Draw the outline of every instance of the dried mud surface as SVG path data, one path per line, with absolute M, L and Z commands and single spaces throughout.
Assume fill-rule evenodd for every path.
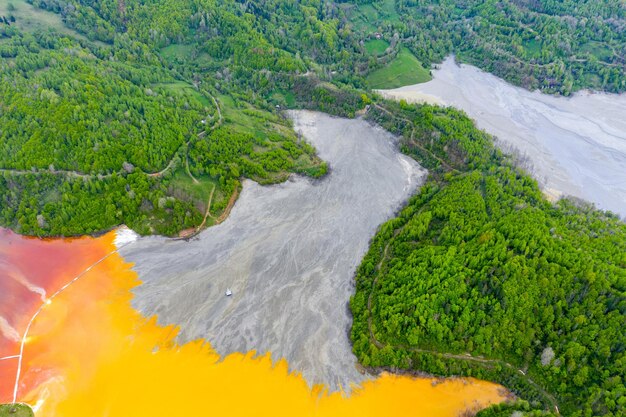
M 364 121 L 335 118 L 319 113 L 300 111 L 290 113 L 297 131 L 316 147 L 321 158 L 329 162 L 330 174 L 316 181 L 294 175 L 287 183 L 264 187 L 247 180 L 230 216 L 223 224 L 209 228 L 189 242 L 153 237 L 143 238 L 120 252 L 127 260 L 133 262 L 143 284 L 135 289 L 134 306 L 148 316 L 156 314 L 160 323 L 180 325 L 180 343 L 203 337 L 221 354 L 255 350 L 260 353 L 271 352 L 273 359 L 287 358 L 291 371 L 301 372 L 310 385 L 325 383 L 331 390 L 346 389 L 367 377 L 357 371 L 348 336 L 351 320 L 347 303 L 353 292 L 353 276 L 378 226 L 390 217 L 424 180 L 426 172 L 413 160 L 399 153 L 394 138 L 383 130 Z M 232 289 L 232 296 L 225 297 L 226 288 Z
M 386 97 L 410 101 L 449 105 L 462 109 L 484 129 L 498 138 L 498 144 L 506 151 L 515 150 L 522 156 L 524 167 L 535 176 L 548 196 L 556 198 L 562 195 L 570 195 L 592 202 L 599 208 L 612 211 L 626 219 L 626 95 L 580 92 L 569 98 L 552 96 L 515 87 L 492 75 L 469 65 L 457 65 L 451 56 L 433 74 L 433 80 L 422 84 L 381 91 Z

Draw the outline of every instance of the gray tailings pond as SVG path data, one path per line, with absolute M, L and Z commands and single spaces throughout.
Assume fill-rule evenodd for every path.
M 496 136 L 501 147 L 506 151 L 517 150 L 526 161 L 522 164 L 534 175 L 548 195 L 555 198 L 561 195 L 572 195 L 594 203 L 601 209 L 610 210 L 626 218 L 626 95 L 615 95 L 600 93 L 580 92 L 570 98 L 556 97 L 515 87 L 490 74 L 468 65 L 457 65 L 451 56 L 433 73 L 434 79 L 427 83 L 382 91 L 385 96 L 410 101 L 424 101 L 457 107 L 463 110 L 476 121 L 479 127 Z
M 158 315 L 159 323 L 180 325 L 180 343 L 203 337 L 221 354 L 255 350 L 259 353 L 271 352 L 274 359 L 288 359 L 290 370 L 301 372 L 310 384 L 324 383 L 334 390 L 362 381 L 364 377 L 356 369 L 348 334 L 351 323 L 348 302 L 353 290 L 353 276 L 378 226 L 390 217 L 424 180 L 425 172 L 416 162 L 398 152 L 394 138 L 385 131 L 362 120 L 339 119 L 318 113 L 302 111 L 291 113 L 295 126 L 317 149 L 321 158 L 329 162 L 330 174 L 319 181 L 294 175 L 287 183 L 263 187 L 251 181 L 244 182 L 243 191 L 229 217 L 224 223 L 206 230 L 190 242 L 154 237 L 143 238 L 122 250 L 122 255 L 133 263 L 143 284 L 135 289 L 134 306 L 147 316 Z M 228 287 L 232 290 L 232 297 L 224 296 Z

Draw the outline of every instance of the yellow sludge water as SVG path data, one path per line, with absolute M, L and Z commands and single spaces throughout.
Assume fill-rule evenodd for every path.
M 34 406 L 37 417 L 105 417 L 265 416 L 409 416 L 452 417 L 505 400 L 506 392 L 498 385 L 482 381 L 459 379 L 438 380 L 385 374 L 354 390 L 349 397 L 340 393 L 326 394 L 322 386 L 311 389 L 300 375 L 288 373 L 286 361 L 273 363 L 268 355 L 234 354 L 222 358 L 213 351 L 207 341 L 200 340 L 180 346 L 175 341 L 177 328 L 157 325 L 156 318 L 145 318 L 131 307 L 132 288 L 140 283 L 130 264 L 114 252 L 96 265 L 44 307 L 33 323 L 25 346 L 18 399 Z M 91 265 L 94 260 L 114 251 L 114 232 L 103 237 L 89 240 L 88 245 L 92 255 L 71 262 L 72 274 Z M 70 240 L 52 243 L 50 253 L 58 259 L 60 247 L 71 253 L 74 242 Z M 66 275 L 63 270 L 55 269 L 56 277 L 50 277 L 48 293 L 61 285 Z M 36 256 L 45 264 L 46 251 L 39 248 Z M 9 382 L 14 377 L 8 369 L 0 378 Z M 27 243 L 19 250 L 28 251 Z M 82 251 L 88 244 L 82 241 Z

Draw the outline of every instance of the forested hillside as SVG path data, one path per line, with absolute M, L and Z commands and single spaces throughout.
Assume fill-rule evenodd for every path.
M 181 230 L 219 217 L 235 196 L 242 176 L 265 183 L 283 180 L 290 171 L 322 176 L 326 168 L 307 145 L 293 133 L 279 112 L 284 108 L 309 108 L 352 117 L 367 101 L 360 98 L 370 85 L 385 86 L 391 78 L 394 85 L 428 80 L 427 67 L 450 52 L 518 84 L 566 94 L 582 86 L 617 91 L 624 90 L 624 4 L 614 1 L 574 3 L 490 2 L 431 2 L 382 0 L 341 3 L 319 0 L 292 2 L 284 0 L 217 1 L 213 0 L 27 0 L 3 0 L 0 10 L 1 127 L 0 167 L 3 201 L 0 222 L 23 233 L 45 235 L 88 233 L 126 223 L 144 233 L 175 234 Z M 82 202 L 70 197 L 69 186 Z M 135 177 L 142 185 L 132 185 Z
M 488 1 L 464 1 L 446 0 L 435 2 L 419 0 L 364 0 L 346 3 L 344 7 L 354 29 L 366 39 L 378 31 L 384 38 L 408 47 L 426 67 L 439 62 L 448 54 L 455 53 L 460 61 L 472 64 L 518 85 L 531 89 L 539 88 L 547 92 L 567 95 L 582 88 L 620 92 L 626 91 L 626 4 L 619 0 L 583 1 L 528 1 L 524 0 Z M 386 56 L 375 58 L 382 66 L 399 51 L 392 47 Z
M 0 188 L 3 202 L 0 214 L 3 223 L 23 233 L 42 235 L 67 235 L 96 232 L 124 223 L 142 233 L 172 234 L 201 223 L 204 217 L 217 218 L 239 187 L 239 177 L 246 176 L 265 183 L 284 179 L 287 172 L 301 172 L 316 176 L 323 174 L 325 167 L 315 156 L 315 151 L 292 132 L 286 120 L 242 102 L 237 103 L 227 96 L 223 97 L 190 83 L 162 65 L 160 59 L 144 44 L 122 37 L 112 47 L 81 43 L 59 35 L 45 32 L 25 33 L 11 27 L 4 27 L 2 33 L 6 39 L 0 44 L 0 90 L 3 98 L 0 119 L 1 152 L 0 157 Z
M 123 54 L 130 54 L 134 45 L 139 51 L 138 57 L 145 61 L 134 65 L 114 58 L 123 51 L 120 47 L 108 57 L 99 49 L 89 49 L 67 39 L 43 33 L 37 36 L 15 35 L 0 45 L 0 54 L 3 58 L 0 89 L 6 108 L 0 115 L 2 130 L 0 164 L 3 168 L 27 170 L 49 168 L 95 174 L 107 174 L 121 170 L 124 161 L 146 172 L 154 172 L 164 167 L 179 147 L 200 130 L 202 119 L 216 109 L 204 105 L 200 96 L 175 94 L 163 86 L 176 81 L 158 63 L 155 56 L 141 54 L 140 46 L 129 44 L 124 47 Z
M 356 275 L 356 293 L 352 299 L 354 352 L 365 366 L 419 370 L 442 375 L 471 375 L 500 382 L 531 403 L 517 403 L 519 410 L 539 409 L 570 416 L 620 416 L 626 406 L 626 390 L 623 379 L 626 374 L 626 335 L 622 330 L 626 324 L 626 227 L 617 217 L 566 201 L 554 205 L 544 199 L 535 181 L 515 167 L 493 147 L 487 135 L 477 130 L 469 119 L 453 109 L 385 103 L 378 106 L 370 117 L 405 136 L 405 151 L 430 165 L 435 174 L 398 216 L 381 227 Z M 510 415 L 511 407 L 502 407 L 502 415 Z
M 285 10 L 299 26 L 293 25 L 286 19 L 269 31 L 265 24 L 271 15 L 264 14 L 255 21 L 235 3 L 226 4 L 207 1 L 171 2 L 34 2 L 37 7 L 61 14 L 66 24 L 83 35 L 69 36 L 72 32 L 53 19 L 18 0 L 18 8 L 11 3 L 2 10 L 10 16 L 0 24 L 0 138 L 0 194 L 2 198 L 1 223 L 25 234 L 60 235 L 91 233 L 125 223 L 141 233 L 175 234 L 193 226 L 221 221 L 221 215 L 235 200 L 241 176 L 265 183 L 283 181 L 291 171 L 314 176 L 324 175 L 326 167 L 315 155 L 315 150 L 298 137 L 266 97 L 275 101 L 293 85 L 302 85 L 288 96 L 304 106 L 315 107 L 319 101 L 327 111 L 354 112 L 355 102 L 343 110 L 340 89 L 326 90 L 314 76 L 304 83 L 297 80 L 306 69 L 305 59 L 288 44 L 300 35 L 276 37 L 270 42 L 256 27 L 275 35 L 280 28 L 318 33 L 324 26 L 306 6 Z M 329 60 L 339 53 L 325 45 L 337 35 L 333 28 L 328 39 L 308 39 L 307 48 L 316 59 Z M 40 18 L 41 25 L 32 25 L 32 18 Z
M 354 351 L 363 365 L 450 375 L 470 375 L 501 382 L 526 401 L 486 410 L 483 415 L 510 415 L 515 410 L 576 416 L 621 416 L 626 408 L 626 334 L 626 226 L 613 216 L 566 200 L 555 205 L 546 201 L 533 180 L 493 147 L 492 139 L 463 114 L 452 109 L 385 102 L 370 94 L 368 89 L 428 80 L 430 66 L 451 54 L 519 85 L 567 95 L 583 87 L 615 92 L 626 91 L 626 13 L 623 1 L 478 1 L 366 0 L 347 2 L 316 0 L 28 0 L 0 0 L 0 224 L 24 234 L 45 236 L 96 233 L 124 223 L 140 233 L 174 235 L 223 221 L 239 192 L 242 177 L 265 183 L 281 182 L 294 172 L 318 178 L 328 169 L 280 112 L 285 108 L 308 108 L 353 118 L 360 109 L 365 117 L 402 137 L 401 148 L 431 171 L 431 179 L 397 217 L 381 227 L 356 275 L 356 293 L 352 300 Z

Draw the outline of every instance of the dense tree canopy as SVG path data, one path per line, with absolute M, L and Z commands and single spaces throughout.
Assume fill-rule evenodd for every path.
M 17 169 L 47 168 L 52 164 L 56 169 L 105 174 L 121 170 L 123 162 L 127 162 L 146 172 L 154 172 L 163 168 L 178 148 L 193 134 L 199 130 L 200 121 L 208 111 L 198 100 L 173 93 L 158 87 L 159 83 L 175 81 L 162 68 L 147 65 L 133 66 L 123 62 L 100 59 L 91 52 L 66 38 L 42 35 L 39 39 L 28 36 L 14 36 L 0 48 L 0 54 L 7 59 L 0 63 L 0 93 L 5 103 L 5 110 L 0 115 L 0 167 Z
M 576 416 L 619 416 L 626 409 L 624 329 L 626 313 L 626 229 L 614 216 L 566 201 L 553 205 L 544 199 L 535 182 L 493 147 L 491 138 L 456 109 L 385 102 L 369 93 L 365 76 L 409 51 L 427 67 L 451 54 L 522 86 L 566 95 L 582 87 L 616 92 L 625 90 L 626 20 L 623 1 L 479 1 L 365 0 L 342 2 L 319 0 L 27 0 L 35 6 L 60 15 L 67 27 L 32 31 L 14 15 L 0 16 L 0 224 L 29 235 L 68 235 L 98 232 L 125 223 L 139 232 L 172 235 L 202 223 L 213 224 L 235 199 L 243 176 L 266 184 L 284 180 L 292 171 L 316 177 L 328 171 L 311 146 L 294 132 L 280 111 L 285 108 L 307 108 L 352 117 L 367 106 L 365 117 L 402 137 L 401 148 L 431 171 L 431 179 L 398 216 L 381 227 L 356 275 L 356 293 L 352 300 L 354 352 L 365 366 L 402 368 L 442 375 L 472 375 L 501 382 L 526 400 L 489 409 L 484 416 L 510 416 L 515 409 L 534 415 L 556 412 Z M 365 42 L 380 37 L 376 50 L 368 52 Z
M 254 97 L 245 83 L 258 69 L 273 67 L 281 76 L 285 85 L 304 68 L 303 61 L 293 54 L 270 45 L 254 28 L 250 20 L 226 11 L 212 18 L 211 25 L 223 25 L 230 42 L 222 44 L 210 59 L 228 59 L 218 74 L 196 75 L 197 62 L 160 57 L 161 40 L 149 38 L 154 22 L 167 22 L 167 32 L 178 36 L 164 40 L 165 45 L 189 35 L 195 41 L 194 16 L 185 14 L 191 9 L 176 6 L 167 19 L 156 3 L 127 2 L 128 10 L 123 16 L 107 2 L 80 3 L 41 2 L 37 5 L 63 13 L 67 22 L 97 41 L 74 39 L 58 32 L 20 30 L 18 25 L 0 24 L 0 164 L 2 208 L 0 220 L 5 225 L 27 234 L 50 235 L 91 233 L 125 223 L 143 233 L 172 234 L 202 222 L 204 213 L 223 211 L 238 188 L 240 177 L 249 177 L 264 183 L 284 180 L 290 171 L 319 177 L 326 170 L 313 149 L 290 129 L 290 124 L 265 101 Z M 144 33 L 139 24 L 126 30 L 130 16 L 148 27 Z M 72 16 L 78 20 L 89 18 L 84 27 L 71 21 Z M 268 82 L 266 77 L 253 79 L 252 86 Z M 175 26 L 176 15 L 183 12 L 185 21 Z M 257 54 L 247 52 L 247 46 L 258 44 Z M 199 40 L 207 40 L 213 36 L 206 30 Z M 215 5 L 189 2 L 195 7 Z M 207 21 L 209 8 L 200 20 Z M 154 13 L 152 21 L 145 14 Z M 197 52 L 202 58 L 208 52 Z
M 406 44 L 424 65 L 440 62 L 449 53 L 457 53 L 457 59 L 472 64 L 514 83 L 531 89 L 540 88 L 545 91 L 567 95 L 582 88 L 620 92 L 626 91 L 626 8 L 621 0 L 583 1 L 542 1 L 508 0 L 504 1 L 446 0 L 436 2 L 420 0 L 364 0 L 356 7 L 344 6 L 355 29 L 365 38 L 377 30 L 390 40 L 399 35 L 400 44 Z
M 492 147 L 485 134 L 477 130 L 467 118 L 448 108 L 444 113 L 430 106 L 397 106 L 396 111 L 422 131 L 431 130 L 436 134 L 415 136 L 413 147 L 421 146 L 448 166 L 432 167 L 438 172 L 398 216 L 381 227 L 358 271 L 356 295 L 352 298 L 354 352 L 365 365 L 415 369 L 440 374 L 464 374 L 493 379 L 507 385 L 534 407 L 550 409 L 557 405 L 565 416 L 619 416 L 626 405 L 625 368 L 626 282 L 626 226 L 615 216 L 564 200 L 555 205 L 544 199 L 535 181 L 514 167 Z M 455 141 L 457 152 L 456 162 L 439 149 Z

